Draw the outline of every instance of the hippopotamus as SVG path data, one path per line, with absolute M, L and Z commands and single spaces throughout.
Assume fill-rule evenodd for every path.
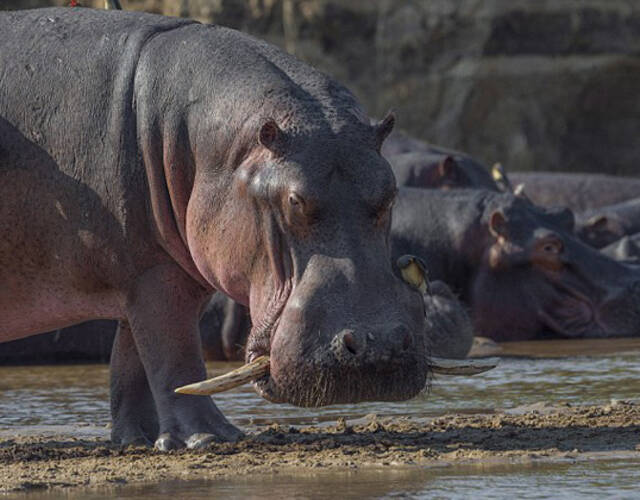
M 8 342 L 0 343 L 0 362 L 16 364 L 32 363 L 97 362 L 109 362 L 117 328 L 117 321 L 107 320 L 95 320 Z M 199 326 L 205 360 L 244 360 L 244 344 L 250 329 L 250 321 L 247 309 L 218 291 L 208 303 L 200 319 Z
M 578 239 L 573 232 L 574 217 L 570 210 L 537 207 L 524 197 L 478 189 L 463 189 L 447 191 L 401 188 L 393 212 L 392 249 L 394 255 L 409 253 L 423 257 L 431 278 L 445 281 L 469 307 L 475 333 L 499 341 L 536 339 L 551 335 L 567 337 L 598 337 L 631 336 L 640 334 L 640 276 L 637 269 L 611 259 Z
M 584 241 L 597 248 L 602 248 L 615 242 L 626 236 L 640 232 L 640 197 L 612 205 L 591 210 L 578 214 L 576 222 L 576 232 Z
M 466 308 L 444 281 L 436 280 L 430 282 L 429 291 L 424 296 L 425 313 L 428 322 L 429 340 L 432 355 L 445 358 L 458 359 L 465 358 L 473 345 L 474 337 L 474 332 L 472 323 Z
M 393 133 L 383 146 L 383 153 L 390 163 L 399 186 L 448 189 L 454 188 L 473 187 L 498 191 L 498 187 L 489 170 L 483 165 L 466 154 L 433 145 L 401 133 Z
M 640 265 L 640 233 L 636 233 L 631 235 L 625 236 L 619 240 L 601 249 L 602 253 L 614 259 Z
M 534 204 L 548 207 L 565 206 L 577 213 L 588 211 L 619 203 L 634 198 L 640 198 L 640 178 L 604 175 L 600 174 L 542 172 L 541 172 L 513 172 L 508 175 L 514 186 L 522 184 L 527 195 Z
M 20 339 L 10 342 L 0 343 L 0 364 L 27 364 L 85 362 L 108 362 L 116 331 L 116 322 L 109 320 L 96 320 L 82 323 L 65 328 Z
M 200 321 L 200 330 L 205 359 L 210 360 L 223 360 L 236 361 L 244 359 L 245 347 L 248 336 L 251 329 L 251 321 L 248 309 L 234 300 L 219 292 L 213 298 L 207 306 L 205 312 Z
M 269 358 L 268 373 L 253 382 L 257 392 L 268 400 L 306 406 L 377 400 L 407 400 L 423 390 L 430 374 L 422 297 L 394 274 L 390 262 L 389 228 L 397 184 L 380 148 L 395 124 L 393 114 L 372 122 L 351 92 L 336 81 L 269 44 L 228 28 L 138 12 L 54 8 L 0 13 L 0 200 L 0 341 L 7 341 L 93 319 L 115 319 L 120 322 L 111 357 L 112 440 L 116 443 L 151 442 L 160 450 L 204 447 L 213 440 L 236 440 L 242 433 L 223 416 L 211 398 L 179 394 L 173 389 L 206 378 L 197 320 L 216 289 L 250 308 L 252 328 L 247 342 L 246 361 Z

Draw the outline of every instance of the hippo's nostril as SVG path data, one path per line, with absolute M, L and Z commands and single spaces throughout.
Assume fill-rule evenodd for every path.
M 356 342 L 352 333 L 348 332 L 344 334 L 343 339 L 344 344 L 347 349 L 351 354 L 355 355 L 357 351 L 357 349 Z

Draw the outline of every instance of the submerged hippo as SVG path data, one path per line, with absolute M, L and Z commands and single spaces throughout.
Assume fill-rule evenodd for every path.
M 640 178 L 612 176 L 597 174 L 539 172 L 514 172 L 508 174 L 513 186 L 523 184 L 526 193 L 532 202 L 538 205 L 550 207 L 557 206 L 565 206 L 579 213 L 619 203 L 626 200 L 640 197 Z
M 569 337 L 607 337 L 640 335 L 640 276 L 636 269 L 609 258 L 580 241 L 573 233 L 573 214 L 567 210 L 538 208 L 524 198 L 507 193 L 496 193 L 484 190 L 462 190 L 442 191 L 405 188 L 400 191 L 394 211 L 392 230 L 392 248 L 395 255 L 410 253 L 424 257 L 431 278 L 444 280 L 470 307 L 475 332 L 499 341 L 535 339 L 548 333 Z
M 579 214 L 576 224 L 576 232 L 584 241 L 597 248 L 602 248 L 619 240 L 625 236 L 634 234 L 640 232 L 640 197 L 629 200 L 620 203 L 587 211 Z
M 203 379 L 206 375 L 198 333 L 198 318 L 216 288 L 250 308 L 253 327 L 247 343 L 246 360 L 270 354 L 270 373 L 256 382 L 256 391 L 270 400 L 308 406 L 374 400 L 404 400 L 423 390 L 429 373 L 422 297 L 395 276 L 390 265 L 389 228 L 396 188 L 392 171 L 379 152 L 393 125 L 393 115 L 373 125 L 351 93 L 340 84 L 274 47 L 230 29 L 142 13 L 58 8 L 0 13 L 0 235 L 0 340 L 7 341 L 91 319 L 119 319 L 119 328 L 111 359 L 112 438 L 116 443 L 153 442 L 160 449 L 203 446 L 214 439 L 233 439 L 240 435 L 209 398 L 174 394 L 175 387 Z

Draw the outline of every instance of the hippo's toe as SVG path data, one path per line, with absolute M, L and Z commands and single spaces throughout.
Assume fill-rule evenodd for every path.
M 159 436 L 155 442 L 154 447 L 161 451 L 169 451 L 179 449 L 184 447 L 185 443 L 171 435 L 170 433 L 164 433 Z
M 214 434 L 206 433 L 198 433 L 192 435 L 187 439 L 186 444 L 187 448 L 192 449 L 201 449 L 206 447 L 213 442 L 219 442 L 222 440 Z

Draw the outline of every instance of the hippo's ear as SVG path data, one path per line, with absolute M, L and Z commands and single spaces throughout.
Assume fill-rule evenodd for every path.
M 391 111 L 389 111 L 383 120 L 375 126 L 375 132 L 376 148 L 379 153 L 383 143 L 393 129 L 395 124 L 396 119 L 395 114 Z
M 594 235 L 598 234 L 603 235 L 611 235 L 620 238 L 625 235 L 625 229 L 622 223 L 614 216 L 601 214 L 591 217 L 584 225 L 585 229 Z
M 508 236 L 507 224 L 507 220 L 504 214 L 501 211 L 497 210 L 491 214 L 489 221 L 489 230 L 492 235 L 497 238 L 501 237 L 506 239 Z
M 443 179 L 450 179 L 457 182 L 459 175 L 459 166 L 453 157 L 447 156 L 438 164 L 438 172 L 439 176 Z
M 266 148 L 275 153 L 281 153 L 285 142 L 285 135 L 276 122 L 272 119 L 268 119 L 261 126 L 258 136 L 259 143 Z

